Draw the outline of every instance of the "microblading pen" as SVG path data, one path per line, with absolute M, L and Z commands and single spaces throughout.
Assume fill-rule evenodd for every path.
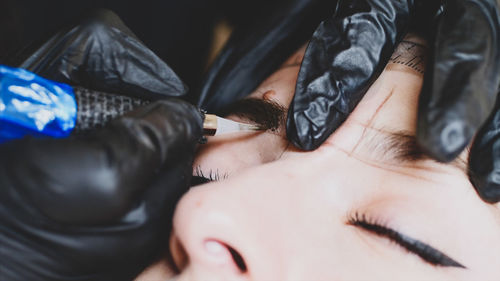
M 251 124 L 247 124 L 238 122 L 220 117 L 212 114 L 205 114 L 205 118 L 203 124 L 203 135 L 208 136 L 216 136 L 222 134 L 237 132 L 242 131 L 257 131 L 264 130 L 260 126 Z

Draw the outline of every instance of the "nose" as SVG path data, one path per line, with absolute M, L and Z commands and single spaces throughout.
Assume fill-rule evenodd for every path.
M 263 237 L 268 235 L 262 232 L 265 226 L 260 225 L 255 215 L 249 216 L 245 213 L 249 206 L 244 206 L 244 198 L 238 198 L 238 193 L 228 189 L 224 189 L 224 196 L 220 196 L 217 185 L 211 185 L 197 187 L 186 194 L 177 206 L 174 222 L 173 246 L 172 251 L 178 265 L 182 263 L 181 252 L 185 251 L 187 258 L 186 265 L 182 271 L 189 272 L 188 280 L 269 280 L 275 273 L 276 268 L 271 268 L 272 264 L 277 265 L 273 261 Z

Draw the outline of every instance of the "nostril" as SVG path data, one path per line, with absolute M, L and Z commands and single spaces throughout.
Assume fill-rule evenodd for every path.
M 212 255 L 217 256 L 227 254 L 228 251 L 234 263 L 241 273 L 246 273 L 247 271 L 247 267 L 245 262 L 243 258 L 239 252 L 232 247 L 227 244 L 219 242 L 215 240 L 209 240 L 205 241 L 205 246 L 206 250 Z

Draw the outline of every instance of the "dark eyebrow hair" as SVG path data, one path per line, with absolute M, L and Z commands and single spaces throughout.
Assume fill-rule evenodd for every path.
M 218 114 L 222 116 L 234 115 L 238 117 L 253 123 L 259 126 L 265 130 L 277 131 L 281 128 L 284 128 L 284 124 L 287 112 L 283 106 L 271 100 L 252 98 L 245 98 L 234 102 L 223 108 Z
M 418 144 L 415 136 L 407 133 L 403 131 L 391 132 L 387 138 L 387 144 L 386 149 L 392 152 L 394 158 L 398 161 L 404 162 L 421 160 L 430 159 L 421 148 Z
M 400 164 L 415 162 L 423 160 L 433 160 L 419 145 L 415 135 L 407 131 L 387 131 L 371 128 L 367 128 L 363 134 L 363 145 L 367 145 L 372 152 L 379 156 L 383 156 L 385 160 L 393 163 Z M 468 167 L 466 162 L 458 157 L 449 163 L 458 168 L 466 174 L 468 174 Z

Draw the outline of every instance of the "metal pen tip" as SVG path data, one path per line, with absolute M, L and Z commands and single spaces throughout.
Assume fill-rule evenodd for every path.
M 212 136 L 243 131 L 260 131 L 265 129 L 257 125 L 251 124 L 242 123 L 227 119 L 211 114 L 206 114 L 205 117 L 204 124 L 203 122 L 204 135 Z

